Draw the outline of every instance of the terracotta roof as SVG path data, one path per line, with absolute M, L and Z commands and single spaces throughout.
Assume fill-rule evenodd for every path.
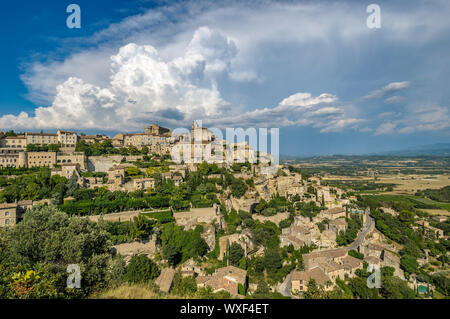
M 318 285 L 323 285 L 327 283 L 327 282 L 332 280 L 327 276 L 323 270 L 318 267 L 316 267 L 308 271 L 304 271 L 294 272 L 292 276 L 292 281 L 303 280 L 306 284 L 308 283 L 310 279 L 314 279 Z
M 155 281 L 155 284 L 159 286 L 161 291 L 166 292 L 166 293 L 170 291 L 175 273 L 175 270 L 172 268 L 163 268 L 160 275 Z
M 289 241 L 292 243 L 295 243 L 300 247 L 304 246 L 304 241 L 301 240 L 293 236 L 288 236 L 287 239 Z
M 311 232 L 307 227 L 299 225 L 300 226 L 292 226 L 291 230 L 299 233 L 308 234 Z
M 238 268 L 234 266 L 229 266 L 221 268 L 220 268 L 216 270 L 215 276 L 225 276 L 233 278 L 239 283 L 244 284 L 246 280 L 246 276 L 247 272 L 245 270 Z
M 19 205 L 31 205 L 33 204 L 33 200 L 21 200 L 23 201 L 19 201 L 18 204 Z
M 343 218 L 340 218 L 330 221 L 330 224 L 339 225 L 341 225 L 346 226 L 347 224 L 346 220 Z
M 344 248 L 340 248 L 336 249 L 328 250 L 312 252 L 307 254 L 304 254 L 303 257 L 304 260 L 318 258 L 322 257 L 329 258 L 343 257 L 347 255 L 347 250 Z
M 324 214 L 332 215 L 337 214 L 339 214 L 346 211 L 341 207 L 336 207 L 334 208 L 333 208 L 323 211 Z
M 385 250 L 385 247 L 381 245 L 370 243 L 367 246 L 368 248 L 372 250 L 376 250 L 380 251 Z
M 19 205 L 16 203 L 3 203 L 1 204 L 0 205 L 0 209 L 13 208 L 17 207 Z
M 203 284 L 209 286 L 214 290 L 225 289 L 231 293 L 235 288 L 237 292 L 237 287 L 239 283 L 243 285 L 245 284 L 247 272 L 245 270 L 238 268 L 234 266 L 229 266 L 217 269 L 215 273 L 211 276 L 198 276 L 196 279 L 197 284 Z M 230 284 L 233 288 L 230 292 Z
M 342 269 L 344 268 L 343 265 L 341 265 L 331 260 L 330 261 L 322 263 L 319 263 L 319 266 L 327 273 Z
M 356 258 L 352 256 L 347 256 L 343 258 L 342 261 L 344 265 L 344 266 L 349 267 L 352 269 L 359 267 L 363 264 L 363 261 L 360 259 Z
M 27 132 L 27 135 L 43 136 L 52 136 L 57 137 L 57 134 L 49 133 L 39 133 Z
M 369 256 L 363 259 L 368 262 L 370 264 L 380 264 L 380 259 L 374 256 Z
M 204 284 L 210 280 L 211 278 L 211 276 L 197 276 L 196 279 L 197 284 Z

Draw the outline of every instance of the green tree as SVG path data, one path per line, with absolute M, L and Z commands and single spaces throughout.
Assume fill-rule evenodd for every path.
M 135 176 L 140 174 L 141 172 L 139 168 L 133 166 L 131 167 L 127 167 L 127 174 L 131 176 Z
M 383 279 L 382 284 L 381 293 L 385 298 L 390 299 L 415 299 L 415 294 L 414 290 L 409 287 L 405 281 L 397 277 L 387 277 Z
M 277 250 L 274 250 L 270 249 L 272 250 L 267 250 L 264 257 L 264 266 L 267 271 L 273 273 L 277 272 L 282 266 L 282 262 L 280 254 Z
M 55 192 L 52 196 L 51 200 L 51 204 L 55 206 L 59 205 L 63 203 L 63 196 L 62 192 Z
M 234 180 L 231 185 L 231 192 L 233 196 L 237 198 L 241 198 L 245 193 L 247 191 L 248 187 L 245 182 L 240 179 L 234 179 Z
M 86 219 L 75 217 L 69 218 L 69 216 L 52 206 L 36 207 L 26 212 L 22 221 L 8 231 L 7 242 L 0 231 L 0 264 L 23 271 L 32 270 L 40 274 L 40 276 L 54 282 L 54 286 L 60 296 L 73 297 L 88 296 L 93 290 L 104 288 L 109 284 L 110 270 L 109 266 L 113 258 L 111 254 L 111 244 L 108 233 L 99 225 Z M 67 268 L 68 264 L 78 264 L 82 272 L 82 288 L 74 292 L 66 291 Z
M 323 291 L 317 284 L 315 280 L 311 278 L 308 283 L 307 286 L 307 290 L 303 293 L 303 297 L 306 299 L 322 299 L 323 297 Z
M 168 260 L 168 262 L 171 266 L 175 266 L 181 261 L 182 255 L 179 249 L 175 244 L 169 243 L 163 247 L 163 255 L 166 260 Z
M 130 237 L 133 239 L 137 240 L 141 240 L 148 237 L 150 235 L 152 228 L 152 223 L 146 220 L 142 215 L 138 215 L 133 218 L 133 222 L 130 226 Z
M 160 273 L 158 266 L 150 259 L 144 255 L 134 255 L 131 259 L 126 269 L 125 280 L 131 283 L 145 283 L 149 281 L 158 277 Z
M 149 152 L 149 148 L 147 146 L 143 146 L 141 149 L 141 152 L 143 155 L 147 155 Z
M 411 274 L 417 272 L 418 266 L 418 264 L 416 258 L 412 256 L 408 255 L 405 255 L 401 257 L 400 261 L 400 265 L 401 267 L 406 273 Z
M 234 242 L 230 247 L 229 252 L 229 260 L 230 264 L 234 266 L 239 267 L 240 261 L 244 256 L 244 249 L 238 243 Z
M 79 188 L 78 182 L 78 178 L 74 171 L 71 177 L 68 181 L 66 186 L 67 188 L 66 195 L 71 196 L 73 196 L 74 192 Z
M 349 286 L 354 296 L 360 299 L 374 299 L 378 298 L 378 290 L 379 289 L 375 288 L 372 289 L 367 286 L 367 280 L 359 277 L 354 277 L 356 278 L 352 278 L 349 282 Z

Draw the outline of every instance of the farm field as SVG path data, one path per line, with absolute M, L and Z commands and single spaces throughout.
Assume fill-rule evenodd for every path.
M 450 185 L 450 175 L 446 174 L 438 175 L 418 175 L 415 174 L 411 175 L 383 175 L 377 177 L 377 183 L 389 183 L 396 184 L 392 193 L 398 194 L 405 193 L 410 194 L 414 194 L 417 190 L 432 189 L 439 189 L 445 186 Z
M 375 198 L 382 201 L 391 202 L 395 201 L 396 202 L 403 202 L 411 204 L 416 208 L 424 210 L 429 209 L 433 210 L 437 215 L 439 210 L 441 213 L 450 212 L 450 203 L 438 202 L 430 199 L 412 195 L 385 194 L 380 194 L 378 195 L 367 195 L 367 197 Z

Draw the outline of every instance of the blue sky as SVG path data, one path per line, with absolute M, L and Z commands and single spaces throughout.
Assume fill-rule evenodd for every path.
M 87 132 L 139 131 L 146 124 L 156 122 L 173 128 L 186 127 L 194 120 L 201 120 L 209 127 L 280 127 L 280 152 L 287 155 L 360 154 L 449 141 L 450 129 L 450 91 L 448 85 L 450 74 L 450 19 L 450 4 L 444 0 L 416 1 L 376 1 L 381 9 L 381 29 L 368 29 L 366 7 L 374 1 L 223 1 L 219 3 L 202 1 L 172 2 L 136 0 L 128 1 L 25 1 L 4 1 L 0 15 L 0 30 L 3 43 L 0 53 L 0 130 L 53 130 L 63 128 Z M 65 22 L 67 17 L 66 8 L 71 2 L 81 6 L 82 29 L 67 29 Z

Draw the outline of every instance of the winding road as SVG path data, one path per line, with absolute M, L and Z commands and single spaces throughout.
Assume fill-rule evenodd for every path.
M 363 242 L 368 233 L 372 231 L 373 230 L 375 226 L 375 222 L 373 218 L 368 214 L 366 214 L 366 222 L 363 227 L 363 229 L 358 236 L 355 241 L 345 248 L 349 250 L 357 250 L 358 246 L 360 246 Z

